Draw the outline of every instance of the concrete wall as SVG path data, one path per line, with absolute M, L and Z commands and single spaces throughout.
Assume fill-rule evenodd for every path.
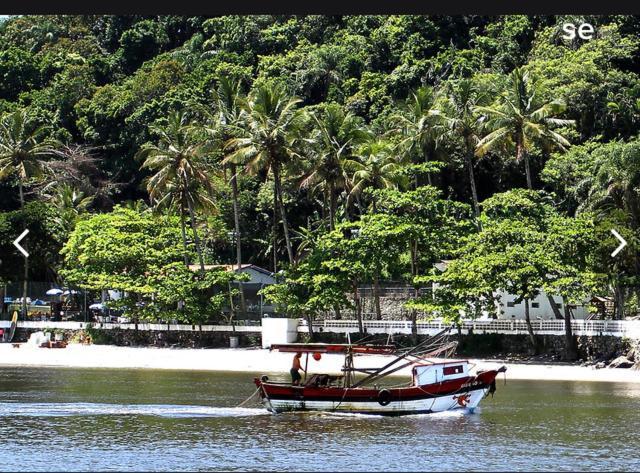
M 262 318 L 262 348 L 268 348 L 273 344 L 282 344 L 295 342 L 298 336 L 298 319 L 284 318 Z
M 142 330 L 112 329 L 90 329 L 86 330 L 68 329 L 56 329 L 56 332 L 61 332 L 65 341 L 71 340 L 81 332 L 85 334 L 90 334 L 94 344 L 105 344 L 121 346 L 145 346 L 191 348 L 226 348 L 230 347 L 229 338 L 235 336 L 239 338 L 239 347 L 260 347 L 260 335 L 246 332 L 217 332 L 207 331 L 197 332 Z M 30 334 L 43 329 L 27 328 L 17 328 L 13 343 L 27 342 Z
M 382 320 L 409 320 L 411 311 L 403 305 L 409 300 L 409 296 L 403 294 L 380 296 Z M 499 299 L 498 305 L 494 313 L 487 313 L 486 317 L 502 319 L 525 319 L 525 314 L 523 301 L 510 308 L 508 303 L 515 301 L 516 297 L 505 292 L 495 292 Z M 529 302 L 531 320 L 535 320 L 539 318 L 545 320 L 556 319 L 545 292 L 541 291 L 540 295 L 533 300 Z M 364 319 L 375 319 L 375 311 L 373 296 L 361 297 L 361 301 Z M 572 310 L 575 319 L 586 319 L 589 314 L 588 309 L 590 303 L 586 302 Z M 342 309 L 343 318 L 355 318 L 353 309 Z M 564 314 L 563 302 L 561 297 L 554 296 L 554 300 L 560 305 L 559 310 Z M 335 319 L 335 312 L 329 311 L 321 315 L 328 319 Z M 418 319 L 423 318 L 426 314 L 419 314 Z M 349 300 L 353 303 L 353 297 L 349 294 Z

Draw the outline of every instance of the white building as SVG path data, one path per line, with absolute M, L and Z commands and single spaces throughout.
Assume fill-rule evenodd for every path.
M 498 297 L 496 316 L 500 319 L 525 319 L 525 305 L 524 301 L 516 302 L 517 297 L 504 291 L 496 291 L 493 295 Z M 531 320 L 542 319 L 556 319 L 549 300 L 544 290 L 540 290 L 540 294 L 535 298 L 529 301 L 529 312 Z M 588 300 L 578 305 L 573 305 L 570 307 L 572 315 L 576 319 L 586 319 L 589 315 L 589 302 Z M 564 317 L 564 308 L 562 298 L 557 296 L 552 296 L 560 312 Z
M 505 291 L 494 291 L 493 295 L 496 300 L 496 311 L 493 315 L 483 310 L 483 318 L 493 318 L 494 316 L 500 319 L 525 319 L 525 304 L 524 300 L 516 302 L 518 297 Z M 543 319 L 543 320 L 556 318 L 546 293 L 541 288 L 538 296 L 529 301 L 529 314 L 531 320 Z M 586 319 L 589 315 L 590 300 L 586 299 L 582 304 L 572 305 L 570 307 L 572 315 L 576 319 Z M 558 296 L 552 296 L 561 315 L 564 316 L 564 308 L 562 298 Z M 444 271 L 450 261 L 446 260 L 441 261 L 434 266 L 441 271 Z M 433 291 L 435 292 L 438 287 L 438 283 L 433 283 Z

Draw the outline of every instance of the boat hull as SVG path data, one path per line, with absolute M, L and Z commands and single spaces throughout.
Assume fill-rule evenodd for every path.
M 392 416 L 433 413 L 464 409 L 473 411 L 488 393 L 495 391 L 495 378 L 499 371 L 493 370 L 474 376 L 428 385 L 389 389 L 355 388 L 343 388 L 335 387 L 323 388 L 303 386 L 294 386 L 267 382 L 256 379 L 256 385 L 260 388 L 263 404 L 270 412 L 277 413 L 296 411 L 315 411 L 386 415 Z

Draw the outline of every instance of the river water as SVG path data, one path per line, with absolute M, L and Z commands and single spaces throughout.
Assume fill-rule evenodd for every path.
M 254 403 L 241 408 L 235 407 L 253 393 L 252 374 L 139 370 L 35 368 L 0 368 L 0 436 L 2 443 L 0 470 L 122 470 L 331 470 L 367 471 L 388 470 L 639 470 L 640 384 L 512 381 L 499 379 L 495 397 L 485 399 L 474 415 L 460 412 L 391 418 L 359 415 L 293 414 L 272 415 Z

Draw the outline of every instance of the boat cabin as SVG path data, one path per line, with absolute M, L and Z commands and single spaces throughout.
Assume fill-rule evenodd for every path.
M 432 384 L 455 379 L 469 377 L 469 365 L 468 361 L 453 361 L 453 362 L 430 364 L 423 364 L 415 365 L 412 370 L 412 375 L 413 385 L 418 386 Z

